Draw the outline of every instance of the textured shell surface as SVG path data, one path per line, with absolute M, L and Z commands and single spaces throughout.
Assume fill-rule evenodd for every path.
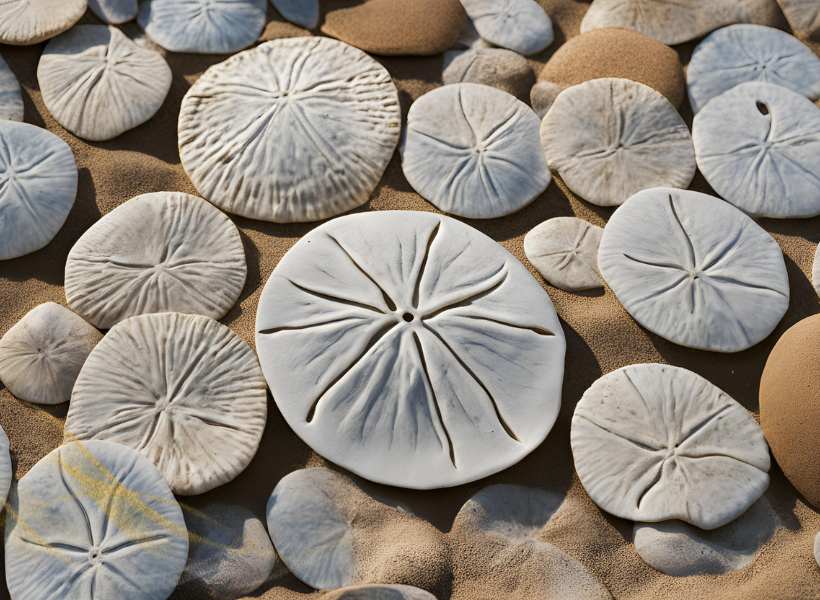
M 73 26 L 85 13 L 87 6 L 87 0 L 4 0 L 0 5 L 0 44 L 19 45 L 32 45 L 46 40 L 59 34 Z
M 577 217 L 555 217 L 540 224 L 527 233 L 524 239 L 524 250 L 527 258 L 550 284 L 569 291 L 585 290 L 603 287 L 603 283 L 598 269 L 597 260 L 598 251 L 603 229 Z

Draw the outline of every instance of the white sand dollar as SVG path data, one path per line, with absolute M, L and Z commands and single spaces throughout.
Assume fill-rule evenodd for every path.
M 87 0 L 3 0 L 0 4 L 0 44 L 21 45 L 32 45 L 46 40 L 59 34 L 73 26 L 85 13 L 87 6 Z
M 320 226 L 301 239 L 279 263 L 264 288 L 257 312 L 257 347 L 268 384 L 285 419 L 305 442 L 328 459 L 372 481 L 409 488 L 426 489 L 458 485 L 492 474 L 519 461 L 544 440 L 558 415 L 566 340 L 549 297 L 519 262 L 491 239 L 454 219 L 421 212 L 393 211 L 345 216 Z
M 257 450 L 265 424 L 267 407 L 264 381 L 255 356 L 250 347 L 227 327 L 205 316 L 162 313 L 129 318 L 113 327 L 90 355 L 75 384 L 65 425 L 65 439 L 114 441 L 136 449 L 156 464 L 177 495 L 202 494 L 233 479 L 248 465 Z
M 13 465 L 10 454 L 10 443 L 6 434 L 2 427 L 0 427 L 0 506 L 5 507 L 7 498 L 10 490 L 13 477 Z
M 235 52 L 251 45 L 258 39 L 265 25 L 267 5 L 266 0 L 146 0 L 140 3 L 137 19 L 140 26 L 155 43 L 169 51 L 210 54 L 226 54 Z
M 53 302 L 47 302 L 32 309 L 0 339 L 0 379 L 14 396 L 28 402 L 51 405 L 68 402 L 79 371 L 90 353 L 102 337 L 99 331 L 68 309 Z
M 475 28 L 482 38 L 495 45 L 510 49 L 524 55 L 534 54 L 544 49 L 553 42 L 554 36 L 551 20 L 540 5 L 533 0 L 460 0 Z
M 24 107 L 21 93 L 21 89 L 16 77 L 2 57 L 0 55 L 0 120 L 4 119 L 16 121 L 23 121 L 24 113 Z
M 602 78 L 588 81 L 568 88 L 558 95 L 541 124 L 541 142 L 549 167 L 558 173 L 569 188 L 588 202 L 602 206 L 618 206 L 636 192 L 650 187 L 663 186 L 686 188 L 692 181 L 696 168 L 691 135 L 684 121 L 672 104 L 659 92 L 638 82 L 617 78 Z
M 319 0 L 271 0 L 272 5 L 280 14 L 285 19 L 297 25 L 310 29 L 314 29 L 318 26 L 320 14 Z
M 188 548 L 187 533 L 181 510 L 166 483 L 153 465 L 134 451 L 115 443 L 92 441 L 62 445 L 44 457 L 20 480 L 12 496 L 5 529 L 5 563 L 6 579 L 12 598 L 46 600 L 128 598 L 134 600 L 163 600 L 171 594 L 184 567 Z
M 815 289 L 820 296 L 820 244 L 816 250 L 814 259 L 813 263 L 812 274 L 812 281 Z
M 15 258 L 37 251 L 47 245 L 61 229 L 74 203 L 77 191 L 78 173 L 73 153 L 67 144 L 49 131 L 29 124 L 0 119 L 0 261 Z
M 109 140 L 149 120 L 160 108 L 170 88 L 172 76 L 170 68 L 160 54 L 136 44 L 115 27 L 96 25 L 82 25 L 73 28 L 48 43 L 38 64 L 37 75 L 44 102 L 49 111 L 62 126 L 82 138 L 93 141 Z
M 158 192 L 135 197 L 111 211 L 85 232 L 70 251 L 66 262 L 65 291 L 69 306 L 103 330 L 130 316 L 166 311 L 202 314 L 217 319 L 225 315 L 235 304 L 244 286 L 247 269 L 243 245 L 237 228 L 226 215 L 200 198 L 179 192 Z
M 604 230 L 599 250 L 598 263 L 603 277 L 625 308 L 639 324 L 671 342 L 692 348 L 722 352 L 737 352 L 753 346 L 769 335 L 784 315 L 789 303 L 789 282 L 782 253 L 776 241 L 745 214 L 717 198 L 696 192 L 655 187 L 636 194 L 613 214 Z
M 584 393 L 574 412 L 570 437 L 576 471 L 582 484 L 592 499 L 600 508 L 619 517 L 639 521 L 654 522 L 677 519 L 708 530 L 727 524 L 748 509 L 768 487 L 769 452 L 762 431 L 752 415 L 724 392 L 699 375 L 682 368 L 658 364 L 641 364 L 621 368 L 600 378 Z
M 800 218 L 820 215 L 820 110 L 804 96 L 780 86 L 762 82 L 743 83 L 715 98 L 694 117 L 693 134 L 698 165 L 705 178 L 719 195 L 751 215 L 776 218 Z
M 814 52 L 794 37 L 778 29 L 758 25 L 740 24 L 718 29 L 700 42 L 694 50 L 687 69 L 687 87 L 690 104 L 694 112 L 701 110 L 709 100 L 738 85 L 750 81 L 762 81 L 786 87 L 813 100 L 820 98 L 820 60 Z
M 412 586 L 402 585 L 386 585 L 372 584 L 374 585 L 353 586 L 329 592 L 322 596 L 322 600 L 436 600 L 435 596 L 424 590 Z
M 576 217 L 556 217 L 545 221 L 527 233 L 524 239 L 524 250 L 528 259 L 551 285 L 570 291 L 584 290 L 604 287 L 597 265 L 597 255 L 603 229 Z
M 424 95 L 413 103 L 408 113 L 405 135 L 402 145 L 402 168 L 409 183 L 416 191 L 442 211 L 469 218 L 496 218 L 519 210 L 534 200 L 550 184 L 550 174 L 539 146 L 538 133 L 538 118 L 530 108 L 510 94 L 488 86 L 469 83 L 459 83 L 438 88 Z
M 98 18 L 107 23 L 114 24 L 121 24 L 130 21 L 136 17 L 138 10 L 138 0 L 88 0 L 88 7 Z
M 182 102 L 178 132 L 180 154 L 185 170 L 201 194 L 225 210 L 242 216 L 278 222 L 298 222 L 318 220 L 339 214 L 365 203 L 381 178 L 398 141 L 401 123 L 397 90 L 385 68 L 364 53 L 342 42 L 320 37 L 303 37 L 272 41 L 236 55 L 210 69 L 193 85 Z

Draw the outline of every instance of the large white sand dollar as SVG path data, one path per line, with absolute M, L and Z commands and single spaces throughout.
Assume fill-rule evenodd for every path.
M 718 194 L 744 211 L 755 216 L 778 218 L 799 218 L 820 215 L 820 109 L 802 95 L 780 86 L 762 82 L 752 82 L 742 84 L 713 99 L 694 117 L 693 134 L 698 165 L 705 178 Z
M 236 302 L 244 286 L 247 269 L 243 246 L 237 227 L 221 212 L 200 198 L 179 192 L 158 192 L 135 197 L 110 212 L 85 232 L 70 251 L 66 262 L 65 291 L 70 307 L 103 330 L 130 316 L 166 311 L 202 314 L 217 319 L 225 315 Z
M 73 26 L 85 13 L 87 5 L 87 0 L 3 0 L 0 4 L 0 44 L 21 45 L 32 45 L 46 40 L 59 34 Z
M 215 54 L 225 54 L 235 52 L 251 45 L 257 40 L 265 25 L 267 4 L 266 0 L 146 0 L 140 3 L 137 21 L 149 37 L 160 46 L 172 52 Z
M 0 506 L 5 507 L 6 502 L 13 478 L 13 466 L 10 454 L 10 443 L 6 434 L 2 427 L 0 427 Z
M 202 493 L 232 480 L 247 466 L 257 450 L 265 424 L 267 411 L 265 383 L 252 349 L 227 327 L 205 316 L 161 313 L 129 318 L 111 329 L 88 358 L 75 384 L 65 425 L 65 440 L 99 439 L 117 442 L 138 450 L 156 464 L 176 494 L 187 495 Z
M 599 250 L 598 263 L 602 275 L 623 306 L 642 326 L 674 343 L 693 348 L 721 352 L 737 352 L 753 346 L 769 335 L 783 316 L 789 304 L 789 282 L 782 253 L 776 241 L 745 214 L 717 198 L 696 192 L 655 187 L 636 194 L 614 213 L 605 228 Z
M 46 600 L 128 598 L 132 600 L 165 600 L 173 590 L 186 562 L 188 539 L 182 512 L 166 483 L 153 465 L 134 451 L 118 444 L 98 441 L 65 444 L 54 450 L 35 465 L 19 482 L 12 496 L 5 529 L 5 573 L 12 598 Z
M 108 140 L 149 120 L 160 108 L 170 88 L 172 76 L 170 68 L 159 53 L 136 44 L 115 27 L 96 25 L 82 25 L 73 28 L 48 43 L 38 64 L 37 75 L 44 102 L 49 111 L 63 127 L 82 138 L 94 141 Z
M 225 210 L 242 216 L 278 222 L 314 221 L 339 214 L 365 203 L 378 183 L 397 145 L 401 123 L 397 91 L 386 69 L 363 52 L 341 42 L 325 38 L 302 37 L 272 41 L 236 55 L 206 71 L 186 95 L 182 103 L 178 131 L 180 154 L 185 170 L 202 195 Z
M 619 517 L 639 521 L 654 522 L 677 519 L 707 530 L 725 525 L 747 510 L 768 488 L 769 453 L 762 431 L 752 415 L 724 392 L 699 375 L 682 368 L 658 364 L 640 364 L 621 368 L 600 378 L 584 393 L 574 412 L 570 436 L 575 467 L 582 484 L 592 499 L 600 508 Z
M 88 0 L 88 7 L 97 17 L 107 23 L 114 24 L 121 24 L 130 21 L 136 17 L 138 10 L 138 0 Z
M 524 240 L 524 250 L 528 259 L 549 283 L 566 290 L 572 291 L 599 288 L 603 286 L 597 263 L 598 250 L 603 229 L 577 217 L 555 217 L 541 223 L 526 234 Z
M 459 83 L 441 87 L 422 96 L 410 107 L 402 148 L 402 167 L 407 180 L 416 191 L 442 211 L 470 218 L 495 218 L 517 211 L 535 199 L 550 184 L 550 174 L 539 146 L 538 133 L 538 118 L 530 108 L 510 94 L 488 86 L 469 83 Z
M 510 49 L 524 55 L 530 55 L 541 51 L 553 42 L 554 36 L 551 20 L 542 7 L 533 0 L 460 0 L 475 28 L 482 38 L 495 45 Z
M 74 203 L 77 191 L 78 173 L 73 153 L 67 144 L 45 129 L 24 123 L 0 120 L 0 260 L 12 259 L 39 250 L 48 244 L 62 227 Z
M 671 103 L 659 92 L 638 82 L 617 78 L 602 78 L 588 81 L 568 88 L 558 95 L 541 124 L 541 142 L 549 167 L 557 172 L 572 191 L 591 203 L 603 206 L 618 206 L 636 192 L 650 187 L 663 186 L 687 188 L 694 176 L 696 168 L 691 136 L 685 122 Z
M 264 373 L 282 414 L 296 433 L 321 455 L 370 480 L 404 487 L 423 489 L 457 485 L 494 473 L 520 460 L 545 439 L 558 414 L 565 348 L 563 331 L 548 296 L 518 261 L 485 235 L 453 219 L 421 212 L 395 211 L 346 216 L 320 226 L 301 239 L 280 262 L 264 288 L 257 313 L 257 347 Z
M 21 93 L 21 89 L 16 77 L 2 57 L 0 55 L 0 119 L 18 121 L 22 121 L 24 116 L 24 107 Z

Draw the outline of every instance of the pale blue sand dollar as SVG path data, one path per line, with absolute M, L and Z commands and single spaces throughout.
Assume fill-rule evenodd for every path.
M 320 14 L 319 0 L 270 0 L 274 7 L 280 14 L 285 19 L 295 24 L 308 29 L 314 29 L 318 26 Z
M 0 427 L 0 506 L 0 510 L 5 507 L 13 478 L 14 472 L 13 465 L 10 454 L 10 443 L 6 434 L 2 427 Z
M 598 251 L 603 229 L 577 217 L 556 217 L 545 221 L 528 232 L 524 238 L 524 251 L 527 258 L 550 284 L 568 291 L 578 291 L 604 287 L 598 268 L 597 261 Z
M 24 113 L 24 108 L 21 89 L 16 77 L 2 57 L 0 55 L 0 120 L 4 119 L 15 121 L 23 121 Z
M 98 18 L 107 23 L 112 24 L 122 24 L 136 18 L 138 10 L 138 0 L 88 0 L 88 7 Z
M 278 407 L 294 431 L 320 455 L 372 481 L 408 488 L 425 489 L 454 486 L 487 476 L 518 462 L 546 438 L 559 412 L 566 339 L 549 297 L 521 264 L 492 239 L 454 219 L 429 213 L 405 211 L 384 211 L 340 217 L 311 231 L 296 244 L 279 263 L 264 288 L 257 312 L 256 341 L 262 367 Z
M 62 227 L 74 203 L 77 191 L 78 173 L 73 153 L 68 145 L 49 131 L 29 124 L 0 119 L 0 261 L 16 258 L 36 251 L 46 246 L 56 235 Z
M 707 181 L 718 194 L 742 210 L 754 216 L 776 218 L 805 218 L 820 215 L 820 109 L 804 96 L 781 86 L 763 82 L 752 82 L 739 85 L 713 99 L 693 119 L 693 136 L 698 166 Z
M 551 20 L 540 5 L 533 0 L 461 0 L 463 6 L 478 33 L 485 40 L 495 45 L 509 49 L 524 55 L 536 54 L 553 43 L 554 35 Z
M 3 0 L 0 4 L 0 44 L 19 45 L 31 45 L 39 43 L 55 36 L 71 28 L 86 12 L 87 0 Z
M 613 214 L 605 228 L 599 248 L 598 265 L 604 279 L 626 310 L 640 325 L 671 342 L 691 348 L 721 352 L 739 352 L 759 343 L 773 331 L 787 310 L 790 294 L 788 277 L 782 252 L 776 241 L 747 215 L 720 199 L 696 192 L 667 188 L 654 188 L 637 193 Z
M 166 482 L 150 462 L 129 448 L 109 442 L 91 441 L 63 444 L 40 460 L 19 482 L 11 496 L 5 529 L 5 564 L 6 580 L 12 598 L 45 600 L 129 598 L 135 600 L 165 600 L 173 591 L 185 564 L 188 550 L 188 537 L 182 512 Z

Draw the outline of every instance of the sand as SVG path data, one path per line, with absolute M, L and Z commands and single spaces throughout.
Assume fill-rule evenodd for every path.
M 610 290 L 572 294 L 544 284 L 562 319 L 568 344 L 563 404 L 558 421 L 546 441 L 521 463 L 489 479 L 453 489 L 430 492 L 398 492 L 400 499 L 445 533 L 465 500 L 486 484 L 507 482 L 567 491 L 573 504 L 550 529 L 547 539 L 590 568 L 618 599 L 662 599 L 699 598 L 743 600 L 795 600 L 820 597 L 820 573 L 812 555 L 813 538 L 820 526 L 820 516 L 801 500 L 776 466 L 772 469 L 771 499 L 783 523 L 752 565 L 742 571 L 718 577 L 704 576 L 678 579 L 660 574 L 641 561 L 630 541 L 631 523 L 603 514 L 584 493 L 573 470 L 569 442 L 570 419 L 576 403 L 595 378 L 624 365 L 647 361 L 668 362 L 700 373 L 757 415 L 758 382 L 767 356 L 778 337 L 795 322 L 820 310 L 809 276 L 816 245 L 820 239 L 820 218 L 802 220 L 760 221 L 784 248 L 793 296 L 788 313 L 772 335 L 757 346 L 738 354 L 721 355 L 678 347 L 644 331 L 621 308 Z M 0 264 L 0 335 L 33 307 L 48 300 L 66 304 L 62 286 L 65 258 L 74 241 L 100 216 L 137 194 L 167 190 L 197 193 L 183 172 L 176 147 L 176 120 L 182 96 L 206 67 L 225 57 L 169 54 L 167 58 L 175 76 L 168 99 L 154 119 L 110 142 L 89 144 L 63 131 L 43 107 L 34 72 L 43 47 L 20 48 L 3 46 L 0 51 L 23 85 L 26 121 L 51 129 L 73 147 L 80 170 L 79 196 L 65 226 L 51 244 L 35 254 Z M 187 498 L 183 502 L 198 507 L 212 501 L 240 502 L 262 518 L 268 496 L 280 477 L 301 466 L 324 464 L 289 429 L 269 398 L 269 421 L 255 460 L 236 480 L 201 497 Z M 222 321 L 253 345 L 255 312 L 262 286 L 285 251 L 315 224 L 285 226 L 234 218 L 242 234 L 248 261 L 248 279 L 239 303 Z M 10 438 L 18 478 L 60 442 L 67 404 L 53 408 L 38 407 L 16 400 L 4 389 L 0 391 L 0 422 Z M 521 260 L 543 285 L 543 280 L 526 261 L 523 250 L 523 234 L 549 217 L 576 215 L 602 227 L 611 210 L 584 203 L 563 190 L 557 180 L 531 205 L 507 218 L 468 222 L 498 241 Z M 440 84 L 441 56 L 422 58 L 381 58 L 400 89 L 403 116 L 413 99 Z M 433 210 L 432 206 L 412 191 L 402 174 L 397 152 L 370 202 L 360 210 Z M 538 71 L 554 50 L 569 37 L 578 35 L 580 20 L 590 3 L 579 0 L 540 0 L 555 24 L 556 42 L 530 62 Z M 284 600 L 303 598 L 310 590 L 289 576 L 253 598 Z M 298 34 L 299 29 L 275 21 L 266 28 L 264 37 Z M 694 43 L 678 47 L 683 63 L 688 62 Z M 699 175 L 692 188 L 712 192 Z M 391 555 L 392 545 L 386 542 L 376 550 Z M 683 115 L 691 126 L 691 112 L 684 102 Z M 83 22 L 98 22 L 87 15 Z M 8 597 L 3 585 L 0 598 Z M 820 54 L 820 42 L 812 47 Z

